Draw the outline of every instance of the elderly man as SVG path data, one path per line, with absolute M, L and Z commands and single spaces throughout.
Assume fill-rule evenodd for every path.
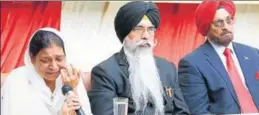
M 235 4 L 231 1 L 203 1 L 198 7 L 196 11 L 196 23 L 198 30 L 202 35 L 207 37 L 207 41 L 194 51 L 183 58 L 179 64 L 179 80 L 181 89 L 182 89 L 185 100 L 190 109 L 191 114 L 203 114 L 207 113 L 220 114 L 254 113 L 258 113 L 259 103 L 259 50 L 249 46 L 233 42 L 233 28 L 235 13 Z
M 89 92 L 89 95 L 92 111 L 94 115 L 113 115 L 113 98 L 118 97 L 125 97 L 129 99 L 128 104 L 128 114 L 146 115 L 183 114 L 188 114 L 189 112 L 179 87 L 176 69 L 175 65 L 159 57 L 154 57 L 152 51 L 155 45 L 154 38 L 155 32 L 159 25 L 160 21 L 159 11 L 154 3 L 148 2 L 139 2 L 130 2 L 121 7 L 116 15 L 114 23 L 117 36 L 123 44 L 121 51 L 115 54 L 106 60 L 94 67 L 92 71 L 92 88 Z

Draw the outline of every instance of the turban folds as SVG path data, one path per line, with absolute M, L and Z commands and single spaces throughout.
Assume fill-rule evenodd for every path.
M 209 29 L 210 25 L 214 18 L 216 11 L 218 8 L 219 7 L 224 8 L 234 19 L 236 9 L 234 3 L 231 1 L 215 1 L 205 0 L 197 7 L 196 12 L 195 19 L 197 28 L 200 33 L 204 36 L 206 36 Z
M 120 41 L 123 42 L 125 38 L 137 24 L 141 21 L 145 14 L 151 22 L 156 28 L 159 26 L 160 22 L 160 15 L 158 9 L 154 3 L 150 2 L 134 1 L 136 2 L 130 2 L 121 7 L 118 12 L 115 18 L 114 23 L 116 33 Z

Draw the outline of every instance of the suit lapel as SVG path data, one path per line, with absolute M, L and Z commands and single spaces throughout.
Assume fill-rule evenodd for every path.
M 235 93 L 234 89 L 230 80 L 227 72 L 220 58 L 217 53 L 208 41 L 205 41 L 207 42 L 203 45 L 204 55 L 205 55 L 207 60 L 220 75 L 221 77 L 225 82 L 228 87 L 229 90 L 232 96 L 238 104 L 236 93 L 235 95 Z
M 126 56 L 124 52 L 123 47 L 120 52 L 119 52 L 117 56 L 116 54 L 116 60 L 117 60 L 119 65 L 125 76 L 127 76 L 127 79 L 129 77 L 128 66 L 129 68 L 128 60 L 127 62 Z
M 123 47 L 120 52 L 116 55 L 115 59 L 117 60 L 119 67 L 121 70 L 123 74 L 122 75 L 123 78 L 124 76 L 127 81 L 129 77 L 129 73 L 128 70 L 129 66 L 128 62 L 126 58 L 126 56 L 124 52 Z M 124 96 L 129 98 L 129 103 L 128 101 L 129 105 L 128 103 L 129 109 L 128 107 L 129 111 L 134 112 L 135 110 L 135 102 L 134 104 L 133 99 L 131 93 L 130 83 L 128 80 L 125 85 L 126 85 L 124 91 L 125 92 L 118 96 Z
M 255 68 L 257 68 L 255 64 L 256 62 L 254 61 L 257 61 L 252 58 L 254 57 L 250 55 L 253 54 L 247 50 L 240 45 L 236 43 L 233 43 L 233 48 L 234 46 L 235 53 L 237 57 L 241 68 L 244 76 L 246 85 L 249 91 L 253 98 L 258 98 L 254 96 L 258 91 L 256 84 L 257 80 L 256 82 L 255 76 L 257 69 Z M 258 104 L 256 105 L 259 105 L 259 101 L 256 101 L 256 99 L 253 100 Z
M 233 48 L 234 46 L 235 53 L 237 57 L 241 68 L 244 75 L 246 81 L 246 85 L 250 85 L 248 84 L 249 80 L 255 80 L 251 78 L 255 78 L 254 75 L 256 73 L 256 69 L 253 69 L 256 67 L 252 67 L 254 64 L 253 60 L 251 60 L 253 59 L 249 57 L 249 55 L 250 57 L 249 52 L 242 51 L 242 48 L 237 44 L 233 43 Z
M 247 78 L 250 76 L 253 76 L 250 74 L 254 73 L 256 73 L 251 70 L 252 68 L 253 62 L 251 62 L 251 60 L 248 56 L 250 55 L 246 55 L 246 54 L 245 52 L 241 52 L 241 50 L 239 46 L 238 45 L 238 44 L 233 43 L 233 45 L 235 52 L 236 55 L 241 68 L 245 78 L 246 78 L 246 80 L 248 80 Z

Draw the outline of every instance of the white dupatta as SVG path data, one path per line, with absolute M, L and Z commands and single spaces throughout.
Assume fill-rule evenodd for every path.
M 29 53 L 29 46 L 25 54 L 25 59 L 24 57 L 25 66 L 20 67 L 12 71 L 8 76 L 1 90 L 1 115 L 58 115 L 60 111 L 65 100 L 65 98 L 62 93 L 61 89 L 62 85 L 61 75 L 57 78 L 54 92 L 52 93 L 45 83 L 43 79 L 35 70 L 30 58 Z M 90 105 L 86 90 L 83 84 L 82 78 L 81 78 L 78 85 L 78 93 L 79 99 L 82 105 L 82 109 L 83 109 L 86 115 L 91 115 Z M 62 39 L 63 37 L 60 32 L 52 28 L 43 28 L 38 30 L 50 31 L 56 34 Z M 32 36 L 37 32 L 36 31 Z

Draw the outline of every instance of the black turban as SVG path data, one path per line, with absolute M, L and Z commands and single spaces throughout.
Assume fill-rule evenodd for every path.
M 131 31 L 142 19 L 144 15 L 146 15 L 154 26 L 156 27 L 157 29 L 160 23 L 160 15 L 158 9 L 154 3 L 150 2 L 134 1 L 136 2 L 130 2 L 121 7 L 118 12 L 115 18 L 114 23 L 116 33 L 120 41 L 123 42 L 125 38 Z

